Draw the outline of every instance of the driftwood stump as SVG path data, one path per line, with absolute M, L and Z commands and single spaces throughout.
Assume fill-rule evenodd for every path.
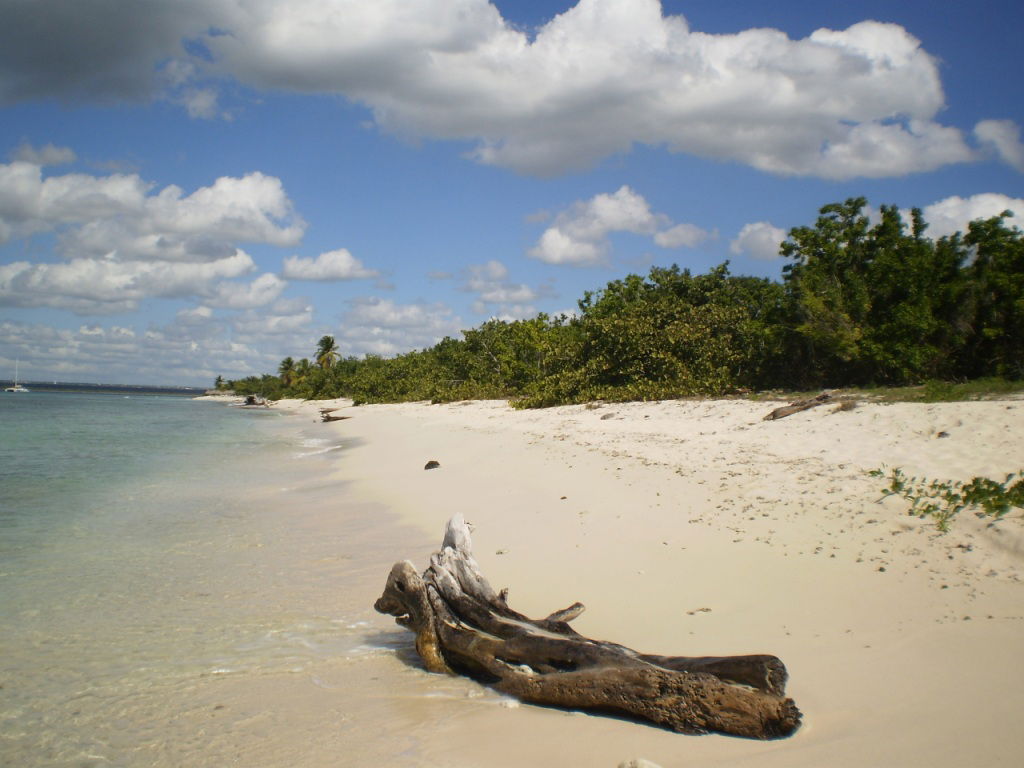
M 759 739 L 788 736 L 798 728 L 802 716 L 792 700 L 784 696 L 787 673 L 782 661 L 771 655 L 719 657 L 679 657 L 642 654 L 617 644 L 588 639 L 574 631 L 567 623 L 584 612 L 580 602 L 535 621 L 509 608 L 506 589 L 496 594 L 473 559 L 469 529 L 461 515 L 455 515 L 448 523 L 441 551 L 432 555 L 430 566 L 421 576 L 409 561 L 394 564 L 382 595 L 375 604 L 376 611 L 396 616 L 396 622 L 416 633 L 415 647 L 429 672 L 463 674 L 527 702 L 560 707 L 588 709 L 647 720 L 675 731 L 696 734 L 712 731 Z

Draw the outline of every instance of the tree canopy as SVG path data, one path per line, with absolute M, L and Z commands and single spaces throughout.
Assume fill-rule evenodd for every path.
M 311 361 L 284 358 L 276 376 L 250 377 L 243 386 L 257 385 L 277 393 L 303 397 L 349 396 L 359 403 L 505 397 L 526 408 L 592 400 L 658 399 L 771 388 L 801 389 L 820 386 L 893 385 L 994 376 L 1024 379 L 1024 240 L 1020 229 L 1007 225 L 1008 214 L 970 223 L 967 232 L 930 240 L 922 213 L 913 209 L 908 223 L 896 206 L 883 205 L 873 218 L 863 197 L 821 207 L 814 225 L 793 228 L 779 250 L 786 260 L 781 281 L 731 275 L 727 262 L 699 276 L 677 266 L 652 268 L 646 276 L 630 275 L 584 294 L 573 317 L 543 315 L 516 321 L 491 320 L 431 347 L 387 358 L 373 356 L 341 358 L 333 336 L 321 337 Z

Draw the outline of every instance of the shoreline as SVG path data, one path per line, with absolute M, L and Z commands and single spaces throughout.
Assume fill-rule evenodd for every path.
M 377 678 L 388 688 L 409 669 L 396 655 L 400 633 L 371 626 L 375 585 L 364 575 L 418 534 L 379 506 L 352 501 L 344 488 L 328 481 L 334 438 L 308 437 L 302 425 L 280 413 L 248 414 L 176 400 L 69 397 L 56 404 L 19 400 L 20 415 L 9 424 L 28 454 L 28 464 L 7 466 L 2 609 L 0 687 L 0 764 L 24 766 L 88 765 L 207 766 L 322 766 L 387 764 L 390 747 L 360 737 L 367 722 L 379 733 L 401 738 L 401 722 L 388 713 L 392 701 L 373 701 Z M 351 691 L 372 693 L 367 703 Z
M 775 403 L 721 400 L 565 406 L 537 411 L 515 411 L 502 401 L 353 406 L 347 401 L 281 401 L 272 407 L 318 422 L 319 407 L 339 407 L 348 419 L 308 428 L 341 441 L 330 480 L 346 484 L 346 498 L 379 504 L 424 536 L 418 551 L 395 551 L 376 576 L 381 589 L 392 562 L 409 558 L 421 571 L 439 544 L 446 519 L 458 511 L 474 524 L 475 556 L 494 588 L 509 587 L 511 607 L 536 618 L 580 599 L 588 609 L 573 625 L 583 635 L 621 643 L 642 652 L 691 655 L 766 652 L 779 655 L 790 669 L 789 693 L 805 713 L 805 724 L 794 737 L 778 742 L 754 743 L 714 736 L 687 737 L 608 717 L 573 715 L 532 706 L 460 709 L 457 733 L 438 726 L 422 742 L 423 765 L 546 765 L 554 754 L 580 765 L 610 765 L 640 757 L 661 765 L 733 765 L 756 759 L 759 766 L 1010 765 L 1024 757 L 1024 737 L 1015 726 L 1015 714 L 1024 704 L 1024 676 L 1015 657 L 1024 640 L 1024 527 L 1019 510 L 992 526 L 964 511 L 944 536 L 928 521 L 907 516 L 903 500 L 877 501 L 883 481 L 866 473 L 882 464 L 939 480 L 997 477 L 1024 467 L 1024 403 L 1017 400 L 923 404 L 863 404 L 849 411 L 823 406 L 777 421 L 762 421 Z M 395 627 L 388 616 L 371 620 L 382 632 Z M 430 459 L 441 467 L 423 471 Z

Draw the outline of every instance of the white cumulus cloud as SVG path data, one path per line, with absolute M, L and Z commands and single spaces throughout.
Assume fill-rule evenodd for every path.
M 977 158 L 959 131 L 935 121 L 946 104 L 937 62 L 903 26 L 866 20 L 841 30 L 821 29 L 796 40 L 775 29 L 748 29 L 729 34 L 708 34 L 692 28 L 683 15 L 666 15 L 659 0 L 581 0 L 529 35 L 506 20 L 489 0 L 293 0 L 287 4 L 258 0 L 157 0 L 142 5 L 93 0 L 85 12 L 81 3 L 17 3 L 8 8 L 0 32 L 0 103 L 39 98 L 139 99 L 167 89 L 197 117 L 214 116 L 218 109 L 215 89 L 229 78 L 254 88 L 338 94 L 367 107 L 379 127 L 399 135 L 471 142 L 473 159 L 531 174 L 550 175 L 587 167 L 639 144 L 744 164 L 773 173 L 839 178 L 896 176 Z M 61 55 L 40 55 L 38 30 L 46 30 L 47 50 Z M 183 39 L 206 46 L 203 54 L 187 54 Z
M 611 248 L 609 234 L 616 232 L 625 232 L 652 237 L 657 245 L 668 248 L 691 247 L 711 237 L 711 233 L 691 224 L 675 224 L 665 215 L 652 212 L 646 199 L 625 184 L 613 194 L 599 194 L 588 200 L 578 201 L 557 215 L 552 223 L 542 234 L 536 245 L 529 252 L 530 256 L 548 263 L 581 266 L 596 266 L 608 264 Z
M 25 145 L 14 154 L 23 158 L 0 166 L 0 243 L 41 233 L 55 233 L 57 263 L 16 261 L 0 267 L 0 306 L 63 308 L 81 314 L 104 314 L 135 310 L 144 298 L 205 298 L 211 306 L 243 309 L 268 304 L 279 296 L 286 283 L 275 275 L 262 275 L 250 284 L 225 283 L 255 270 L 253 259 L 236 245 L 241 241 L 281 246 L 295 245 L 302 237 L 306 225 L 296 213 L 279 179 L 255 171 L 240 177 L 222 177 L 189 193 L 174 184 L 159 189 L 135 174 L 44 174 L 44 162 L 68 159 L 70 151 L 55 147 L 32 148 Z
M 273 302 L 280 296 L 288 283 L 272 273 L 264 273 L 249 283 L 230 282 L 226 281 L 218 283 L 212 290 L 206 292 L 204 299 L 208 306 L 233 309 L 250 309 L 264 306 Z
M 346 249 L 342 248 L 322 253 L 314 259 L 306 257 L 292 256 L 284 258 L 282 276 L 292 280 L 315 281 L 341 281 L 376 277 L 380 273 L 368 269 Z
M 419 348 L 432 346 L 446 336 L 454 336 L 461 330 L 462 322 L 447 304 L 438 302 L 432 303 L 420 302 L 405 304 L 377 297 L 365 297 L 349 302 L 350 309 L 343 314 L 340 330 L 335 334 L 344 354 L 362 355 L 367 353 L 388 356 Z
M 668 248 L 694 247 L 712 237 L 711 233 L 693 224 L 683 223 L 662 231 L 655 233 L 654 238 L 655 243 L 661 247 Z
M 1011 197 L 996 193 L 983 193 L 964 198 L 957 196 L 949 197 L 924 207 L 922 211 L 925 220 L 929 225 L 925 235 L 935 239 L 958 232 L 966 233 L 970 222 L 977 219 L 986 219 L 999 215 L 1008 210 L 1014 215 L 1007 221 L 1008 225 L 1024 228 L 1024 199 Z M 903 212 L 905 220 L 909 220 L 909 212 Z
M 730 252 L 736 255 L 746 253 L 756 259 L 769 260 L 779 257 L 779 246 L 787 237 L 786 231 L 777 227 L 766 221 L 759 221 L 744 225 L 735 239 L 730 242 Z
M 50 307 L 64 309 L 80 314 L 109 314 L 136 310 L 144 298 L 188 298 L 209 293 L 210 285 L 222 280 L 240 277 L 255 269 L 250 255 L 240 250 L 229 257 L 202 263 L 186 263 L 131 261 L 85 258 L 59 263 L 34 263 L 19 261 L 0 266 L 0 306 L 27 307 Z
M 295 350 L 315 348 L 313 335 L 310 330 L 313 322 L 313 307 L 306 298 L 278 299 L 271 306 L 243 311 L 230 319 L 230 324 L 235 339 L 263 347 L 270 341 L 275 348 L 285 350 L 281 357 L 294 355 Z
M 209 322 L 213 317 L 213 310 L 209 307 L 203 305 L 195 307 L 179 310 L 176 314 L 176 321 L 183 325 L 188 325 L 203 324 Z
M 181 261 L 218 259 L 231 252 L 235 242 L 255 242 L 281 246 L 295 245 L 304 234 L 305 222 L 295 213 L 279 179 L 255 171 L 242 177 L 222 177 L 188 195 L 177 185 L 170 185 L 152 195 L 154 185 L 133 174 L 90 175 L 82 173 L 44 176 L 40 164 L 16 160 L 8 165 L 0 164 L 0 222 L 14 235 L 61 230 L 61 253 L 70 258 L 86 255 L 110 255 L 121 259 L 144 258 Z
M 1011 120 L 987 120 L 979 122 L 975 127 L 974 133 L 979 142 L 994 149 L 997 155 L 1009 165 L 1020 172 L 1024 172 L 1024 146 L 1020 138 L 1020 127 Z
M 239 18 L 234 34 L 210 40 L 224 70 L 255 86 L 341 92 L 371 108 L 379 125 L 396 133 L 475 141 L 476 160 L 542 176 L 587 167 L 638 142 L 682 152 L 746 163 L 771 172 L 832 177 L 900 175 L 973 158 L 956 129 L 945 129 L 932 122 L 945 101 L 936 62 L 903 27 L 866 20 L 845 30 L 819 30 L 797 41 L 776 30 L 754 29 L 732 34 L 711 35 L 692 30 L 683 16 L 665 16 L 659 0 L 582 0 L 538 30 L 532 40 L 506 22 L 486 0 L 429 0 L 337 5 L 327 15 L 320 0 L 301 0 Z
M 505 319 L 529 317 L 538 314 L 532 303 L 546 291 L 534 289 L 524 283 L 516 283 L 509 280 L 507 267 L 501 261 L 491 260 L 482 264 L 470 265 L 465 269 L 462 290 L 477 295 L 472 307 L 477 314 L 488 314 Z

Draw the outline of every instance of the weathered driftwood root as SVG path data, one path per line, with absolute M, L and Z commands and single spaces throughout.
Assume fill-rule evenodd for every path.
M 760 739 L 788 736 L 798 728 L 802 716 L 791 699 L 784 696 L 787 673 L 780 659 L 769 655 L 725 657 L 672 657 L 641 654 L 614 643 L 591 640 L 577 633 L 567 624 L 585 610 L 579 603 L 535 621 L 512 610 L 506 602 L 507 590 L 495 594 L 472 556 L 469 529 L 460 514 L 449 521 L 441 551 L 431 557 L 431 566 L 420 576 L 411 562 L 397 562 L 374 609 L 395 616 L 398 623 L 416 633 L 416 648 L 429 672 L 462 673 L 527 702 L 569 708 L 582 708 L 640 718 L 682 733 L 718 732 Z
M 791 415 L 832 401 L 831 395 L 827 393 L 823 393 L 813 398 L 793 402 L 788 405 L 775 409 L 765 416 L 763 420 L 777 420 Z

